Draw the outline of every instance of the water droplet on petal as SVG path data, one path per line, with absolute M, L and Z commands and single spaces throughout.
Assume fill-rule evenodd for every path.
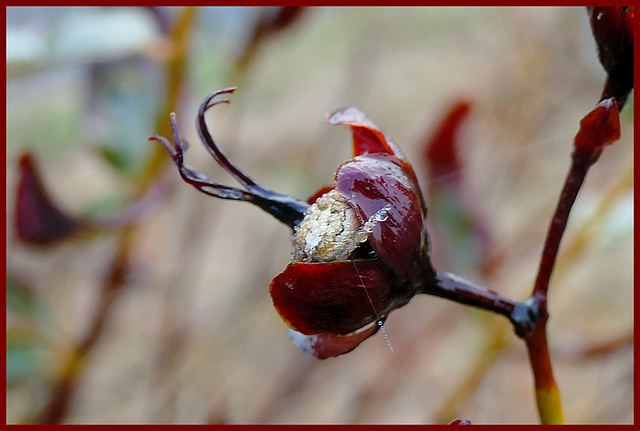
M 316 202 L 317 206 L 320 210 L 326 209 L 328 206 L 328 200 L 325 196 L 318 198 Z
M 383 222 L 387 220 L 388 218 L 388 216 L 386 212 L 381 212 L 376 215 L 376 220 L 380 222 Z
M 363 231 L 360 231 L 356 233 L 356 241 L 361 242 L 359 243 L 366 242 L 368 238 L 368 234 L 367 233 Z

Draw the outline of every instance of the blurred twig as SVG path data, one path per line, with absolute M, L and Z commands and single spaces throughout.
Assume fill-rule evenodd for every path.
M 158 113 L 155 129 L 159 135 L 171 135 L 171 130 L 167 117 L 169 112 L 173 111 L 178 104 L 178 100 L 186 80 L 186 74 L 188 46 L 191 31 L 194 24 L 197 9 L 192 7 L 186 7 L 180 16 L 176 18 L 169 36 L 172 46 L 172 53 L 166 65 L 167 73 L 166 83 L 167 87 L 167 95 L 164 104 Z M 162 169 L 170 160 L 166 157 L 165 150 L 160 146 L 155 145 L 146 167 L 137 180 L 140 190 L 146 190 L 155 180 Z
M 179 358 L 187 341 L 188 335 L 188 318 L 194 292 L 182 283 L 183 275 L 192 271 L 203 263 L 204 256 L 198 253 L 198 248 L 194 246 L 201 234 L 200 226 L 205 222 L 206 212 L 196 210 L 186 211 L 189 215 L 186 234 L 182 239 L 182 247 L 178 254 L 184 263 L 180 268 L 180 272 L 176 273 L 167 281 L 162 306 L 160 332 L 158 343 L 158 353 L 154 364 L 155 370 L 150 390 L 161 395 L 160 399 L 150 394 L 151 406 L 151 415 L 157 423 L 171 423 L 174 417 L 179 391 L 179 383 L 176 378 Z
M 48 401 L 33 422 L 40 424 L 59 424 L 64 420 L 68 413 L 70 405 L 86 365 L 86 358 L 96 344 L 101 335 L 114 301 L 121 288 L 125 284 L 131 247 L 130 247 L 134 231 L 134 227 L 125 227 L 121 233 L 118 248 L 109 266 L 109 272 L 102 287 L 96 310 L 88 330 L 81 340 L 68 351 L 63 358 L 63 368 L 59 375 L 55 378 Z
M 581 347 L 576 347 L 563 349 L 558 352 L 560 355 L 574 359 L 590 360 L 611 354 L 627 347 L 633 347 L 634 343 L 634 332 L 632 327 L 630 330 L 613 338 L 585 345 Z
M 472 362 L 473 366 L 467 370 L 466 375 L 462 378 L 457 386 L 444 400 L 442 404 L 434 415 L 436 423 L 444 423 L 460 415 L 462 408 L 479 387 L 487 373 L 495 363 L 509 344 L 511 337 L 507 332 L 505 325 L 499 325 L 497 320 L 493 320 L 488 329 L 490 332 L 482 350 L 476 355 L 476 359 Z
M 267 8 L 263 8 L 251 35 L 244 49 L 235 64 L 234 71 L 234 75 L 241 75 L 245 73 L 254 59 L 260 45 L 269 37 L 285 29 L 295 23 L 303 13 L 305 9 L 304 7 L 288 7 L 281 7 L 274 13 Z
M 89 329 L 76 345 L 72 346 L 63 359 L 62 370 L 54 380 L 49 399 L 34 420 L 36 424 L 57 424 L 63 422 L 67 415 L 78 384 L 86 365 L 86 359 L 99 339 L 109 316 L 115 299 L 125 285 L 131 258 L 131 247 L 134 242 L 139 229 L 137 223 L 124 227 L 119 234 L 117 250 L 109 266 L 109 272 L 104 281 L 96 310 Z M 166 106 L 174 107 L 183 84 L 187 44 L 188 39 L 195 15 L 195 9 L 188 7 L 176 18 L 170 34 L 174 49 L 174 54 L 167 64 L 167 95 Z M 153 185 L 166 161 L 163 150 L 155 146 L 149 162 L 135 183 L 138 194 L 142 195 Z M 165 118 L 166 110 L 159 115 L 158 129 L 163 130 L 164 121 L 160 122 L 160 117 Z

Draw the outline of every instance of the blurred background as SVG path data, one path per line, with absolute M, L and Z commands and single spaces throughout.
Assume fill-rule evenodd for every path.
M 249 204 L 213 199 L 182 183 L 164 148 L 146 138 L 153 134 L 170 135 L 168 113 L 175 110 L 181 134 L 191 145 L 185 160 L 213 180 L 238 186 L 208 155 L 199 141 L 194 122 L 199 104 L 210 91 L 238 85 L 231 104 L 214 108 L 207 118 L 215 140 L 237 165 L 270 189 L 305 199 L 323 185 L 331 184 L 336 167 L 351 156 L 351 132 L 326 125 L 323 115 L 345 105 L 359 108 L 400 146 L 412 161 L 428 203 L 433 264 L 516 299 L 525 299 L 533 284 L 546 231 L 569 166 L 572 141 L 581 118 L 598 102 L 604 78 L 584 8 L 7 8 L 7 423 L 444 423 L 461 418 L 476 423 L 538 423 L 527 352 L 505 318 L 422 294 L 391 314 L 384 325 L 390 344 L 380 332 L 346 355 L 321 361 L 298 349 L 287 337 L 287 327 L 275 311 L 267 288 L 290 260 L 290 230 Z M 551 284 L 549 338 L 552 360 L 568 423 L 633 423 L 633 99 L 621 113 L 622 136 L 592 168 L 575 204 Z M 21 174 L 30 178 L 39 175 L 43 185 L 27 187 L 25 192 L 52 199 L 42 221 L 24 216 L 44 234 L 31 242 L 16 231 L 16 197 Z M 437 157 L 448 148 L 456 157 L 447 164 Z M 65 228 L 59 236 L 48 223 L 55 218 Z

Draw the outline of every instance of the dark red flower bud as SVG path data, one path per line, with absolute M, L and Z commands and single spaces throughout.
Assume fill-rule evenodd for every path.
M 598 55 L 601 63 L 606 71 L 608 76 L 601 100 L 615 97 L 620 109 L 622 108 L 630 91 L 633 87 L 634 45 L 633 35 L 634 31 L 634 7 L 608 6 L 610 7 L 588 7 L 587 10 L 589 14 L 591 27 L 597 46 Z
M 204 122 L 204 112 L 210 107 L 229 100 L 213 100 L 217 95 L 235 91 L 231 88 L 212 93 L 201 105 L 198 117 L 198 125 L 201 138 L 218 163 L 235 177 L 245 188 L 239 189 L 213 182 L 183 163 L 184 146 L 180 142 L 173 113 L 171 119 L 174 135 L 174 145 L 164 138 L 155 136 L 149 138 L 163 143 L 174 160 L 183 179 L 205 193 L 221 198 L 246 201 L 255 204 L 292 228 L 292 261 L 283 272 L 273 279 L 270 290 L 275 308 L 290 328 L 290 336 L 297 345 L 319 358 L 337 356 L 352 350 L 364 340 L 375 333 L 391 311 L 405 304 L 416 294 L 435 281 L 435 273 L 430 263 L 428 253 L 429 243 L 425 225 L 427 210 L 414 171 L 399 148 L 359 111 L 353 108 L 342 109 L 328 116 L 327 121 L 332 125 L 349 125 L 353 135 L 353 158 L 340 165 L 335 174 L 335 186 L 323 188 L 309 199 L 308 203 L 266 189 L 241 171 L 224 156 L 211 137 Z
M 428 257 L 428 236 L 425 228 L 426 208 L 414 171 L 397 146 L 357 109 L 347 108 L 334 113 L 326 119 L 331 125 L 350 125 L 353 136 L 354 157 L 341 165 L 335 173 L 335 189 L 317 197 L 293 235 L 293 262 L 273 280 L 270 289 L 276 309 L 291 328 L 292 340 L 319 359 L 348 352 L 377 331 L 378 327 L 392 310 L 406 304 L 417 292 L 421 284 L 435 276 Z M 362 253 L 370 248 L 371 254 Z

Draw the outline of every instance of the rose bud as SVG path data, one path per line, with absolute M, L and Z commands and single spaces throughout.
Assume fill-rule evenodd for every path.
M 427 210 L 414 171 L 399 148 L 359 111 L 353 108 L 341 109 L 327 117 L 328 124 L 350 126 L 353 137 L 353 157 L 337 168 L 334 186 L 323 188 L 306 202 L 272 191 L 257 183 L 231 163 L 213 141 L 204 120 L 204 113 L 210 107 L 229 100 L 214 98 L 220 94 L 234 92 L 234 87 L 210 94 L 200 106 L 197 124 L 201 139 L 216 161 L 239 181 L 245 188 L 229 187 L 210 180 L 183 163 L 184 146 L 180 141 L 174 114 L 170 114 L 175 144 L 162 137 L 151 136 L 166 147 L 184 180 L 203 192 L 219 198 L 246 201 L 258 206 L 292 228 L 292 260 L 283 272 L 273 279 L 270 290 L 275 308 L 290 328 L 290 336 L 297 345 L 315 356 L 322 359 L 351 351 L 364 340 L 376 332 L 391 311 L 407 303 L 417 293 L 434 283 L 436 275 L 429 260 L 429 243 L 425 225 Z
M 601 101 L 614 96 L 620 110 L 624 105 L 627 97 L 634 85 L 633 81 L 634 59 L 634 7 L 606 6 L 601 7 L 586 7 L 589 15 L 591 28 L 596 42 L 599 60 L 608 75 Z

